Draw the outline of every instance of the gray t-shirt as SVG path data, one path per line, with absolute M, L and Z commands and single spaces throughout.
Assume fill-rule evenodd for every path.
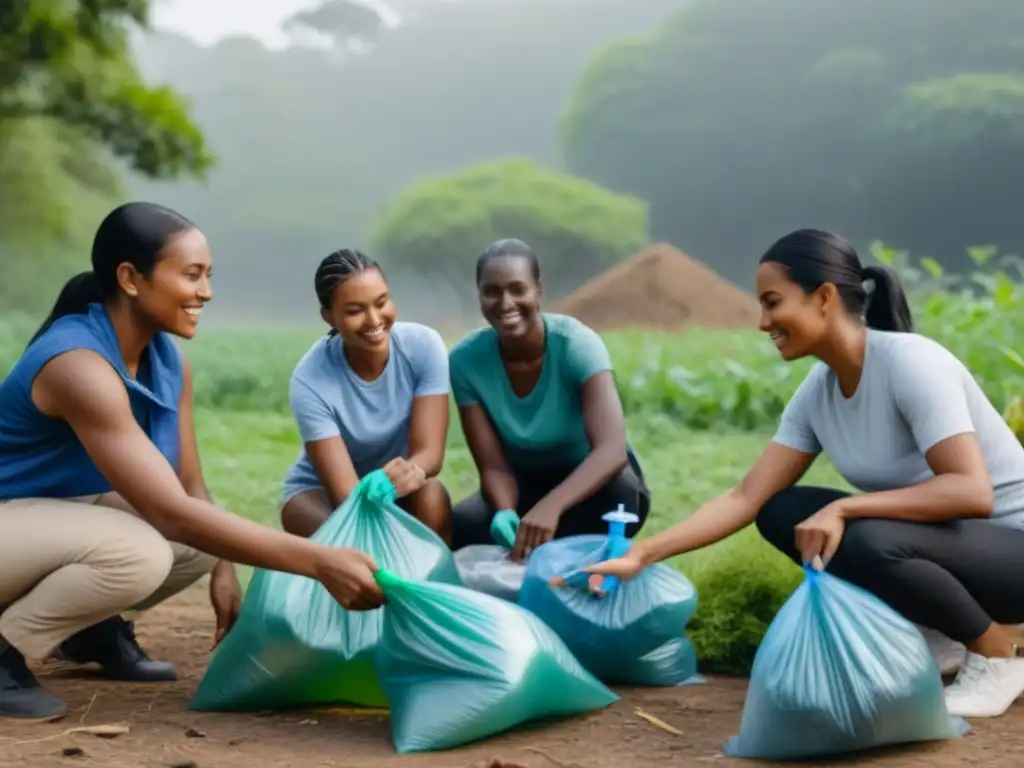
M 844 398 L 833 370 L 820 361 L 812 368 L 785 409 L 774 442 L 806 453 L 825 453 L 842 476 L 861 492 L 892 490 L 916 485 L 934 476 L 925 459 L 926 452 L 940 441 L 959 434 L 974 432 L 986 461 L 995 492 L 995 503 L 990 522 L 1024 530 L 1024 449 L 963 364 L 939 343 L 917 334 L 868 330 L 862 378 L 852 398 Z

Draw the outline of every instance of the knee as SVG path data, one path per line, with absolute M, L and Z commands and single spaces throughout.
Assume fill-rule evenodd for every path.
M 759 510 L 755 519 L 755 525 L 760 535 L 767 541 L 778 548 L 792 543 L 795 526 L 795 521 L 790 520 L 791 500 L 790 488 L 773 495 Z
M 410 509 L 415 516 L 433 527 L 435 523 L 439 525 L 448 523 L 452 515 L 452 506 L 450 497 L 444 485 L 436 478 L 431 478 L 418 490 L 409 496 L 408 502 Z
M 108 587 L 115 593 L 122 608 L 135 605 L 145 600 L 165 584 L 175 565 L 175 555 L 171 544 L 152 528 L 126 538 L 107 554 L 108 567 L 104 569 L 108 575 Z
M 844 558 L 853 564 L 869 563 L 892 559 L 899 556 L 898 539 L 893 535 L 885 520 L 858 520 L 849 523 L 846 527 L 840 547 Z

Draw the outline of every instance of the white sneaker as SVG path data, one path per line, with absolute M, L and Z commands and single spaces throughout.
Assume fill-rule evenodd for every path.
M 929 649 L 940 669 L 940 674 L 944 676 L 953 674 L 959 671 L 965 659 L 967 651 L 964 645 L 951 639 L 934 629 L 918 626 L 918 628 L 928 643 Z
M 1014 701 L 1024 693 L 1024 658 L 992 659 L 968 652 L 964 663 L 955 681 L 944 690 L 947 707 L 951 715 L 968 718 L 997 717 L 1005 713 Z

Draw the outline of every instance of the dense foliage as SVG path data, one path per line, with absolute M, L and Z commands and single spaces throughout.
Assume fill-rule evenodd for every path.
M 1024 246 L 1013 210 L 1018 167 L 1024 159 L 1024 5 L 1014 0 L 860 0 L 695 0 L 651 36 L 625 38 L 596 53 L 578 82 L 561 125 L 562 148 L 569 170 L 650 202 L 653 233 L 708 262 L 728 278 L 748 286 L 753 280 L 745 265 L 786 230 L 809 225 L 835 228 L 862 245 L 875 237 L 936 258 L 948 268 L 970 269 L 962 251 L 976 242 L 993 242 L 1010 251 Z
M 192 122 L 182 99 L 167 87 L 146 85 L 137 71 L 129 43 L 131 29 L 146 24 L 149 0 L 96 0 L 56 3 L 45 0 L 7 0 L 0 4 L 0 265 L 5 279 L 0 286 L 0 306 L 10 309 L 40 309 L 51 283 L 85 267 L 89 244 L 98 221 L 123 194 L 119 170 L 128 168 L 145 177 L 167 179 L 203 174 L 213 162 L 200 129 Z

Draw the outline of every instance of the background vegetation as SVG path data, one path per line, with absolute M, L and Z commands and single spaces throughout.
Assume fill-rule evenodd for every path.
M 492 0 L 401 0 L 402 24 L 393 28 L 357 2 L 330 0 L 289 20 L 294 43 L 278 51 L 240 36 L 207 47 L 147 28 L 148 0 L 21 0 L 0 5 L 0 373 L 6 373 L 65 278 L 86 267 L 91 236 L 103 212 L 130 196 L 171 204 L 198 222 L 215 248 L 217 298 L 191 346 L 203 458 L 212 490 L 230 509 L 273 525 L 281 478 L 300 448 L 285 398 L 291 368 L 319 332 L 311 278 L 321 256 L 342 245 L 374 246 L 392 281 L 405 319 L 453 323 L 452 339 L 475 322 L 471 262 L 492 239 L 516 235 L 539 246 L 552 295 L 566 292 L 653 239 L 670 241 L 740 285 L 751 286 L 754 259 L 774 238 L 798 226 L 828 227 L 848 235 L 866 254 L 899 267 L 911 291 L 920 330 L 949 347 L 970 367 L 993 402 L 1024 432 L 1024 373 L 1020 233 L 1015 196 L 1024 158 L 1024 6 L 1017 0 Z M 689 329 L 684 334 L 610 333 L 606 338 L 615 360 L 630 430 L 656 496 L 648 534 L 672 524 L 737 481 L 770 437 L 778 416 L 810 363 L 784 364 L 758 333 Z M 800 574 L 749 531 L 677 562 L 701 593 L 693 632 L 702 660 L 716 671 L 745 671 L 762 633 Z M 444 480 L 460 496 L 477 482 L 458 426 L 452 428 Z M 823 459 L 805 482 L 843 484 Z
M 752 330 L 735 332 L 691 329 L 684 334 L 617 332 L 604 335 L 617 369 L 631 439 L 643 463 L 654 498 L 651 518 L 641 535 L 650 535 L 686 517 L 702 503 L 736 484 L 770 438 L 779 412 L 811 363 L 783 363 L 764 335 Z M 255 331 L 248 328 L 205 329 L 186 347 L 196 376 L 197 424 L 205 470 L 214 495 L 232 510 L 271 525 L 278 525 L 276 502 L 285 471 L 298 454 L 300 442 L 287 406 L 287 384 L 292 368 L 321 330 L 311 326 Z M 700 606 L 690 629 L 703 664 L 716 673 L 745 673 L 766 627 L 800 578 L 800 571 L 764 543 L 752 528 L 709 549 L 677 558 L 674 563 L 697 585 Z M 928 261 L 935 274 L 906 267 L 906 255 L 878 249 L 879 256 L 897 265 L 914 291 L 914 306 L 923 330 L 954 350 L 970 366 L 993 400 L 1003 408 L 1024 393 L 1024 361 L 1012 344 L 1024 336 L 1021 285 L 1000 272 L 974 273 L 970 286 L 950 280 Z M 442 478 L 456 499 L 474 491 L 478 480 L 455 417 Z M 17 358 L 33 326 L 26 317 L 0 324 L 0 372 L 5 372 Z M 847 487 L 824 457 L 802 482 Z M 979 248 L 973 255 L 987 266 L 996 257 Z M 1024 420 L 1019 415 L 1014 425 L 1024 434 Z

